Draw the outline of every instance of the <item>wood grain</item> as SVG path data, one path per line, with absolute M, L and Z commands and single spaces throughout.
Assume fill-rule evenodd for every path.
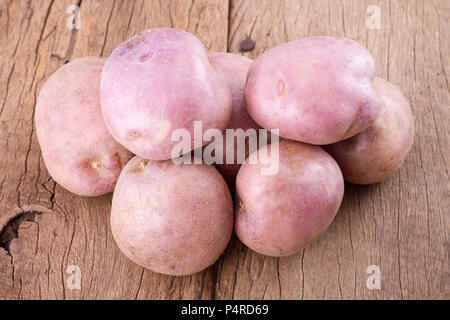
M 449 76 L 450 72 L 449 25 L 450 1 L 389 1 L 279 0 L 131 1 L 81 1 L 81 30 L 71 30 L 66 27 L 67 7 L 77 2 L 60 0 L 52 1 L 0 0 L 0 25 L 3 32 L 0 38 L 0 190 L 0 299 L 341 299 L 449 299 L 449 219 L 450 205 L 449 160 L 450 134 L 448 127 L 450 117 Z M 239 53 L 239 42 L 249 36 L 257 43 L 255 49 L 246 55 L 254 58 L 277 44 L 305 36 L 320 35 L 347 36 L 364 44 L 375 57 L 378 75 L 399 85 L 411 103 L 416 119 L 416 137 L 414 146 L 404 165 L 394 177 L 380 184 L 365 187 L 348 185 L 342 206 L 334 222 L 321 239 L 298 255 L 280 259 L 261 256 L 246 248 L 234 238 L 222 258 L 208 270 L 190 277 L 167 277 L 145 270 L 128 261 L 117 248 L 112 238 L 108 223 L 111 195 L 95 198 L 83 198 L 72 195 L 54 182 L 45 169 L 35 134 L 33 119 L 36 97 L 45 80 L 62 64 L 78 57 L 91 55 L 108 56 L 116 45 L 143 29 L 162 26 L 173 27 L 190 31 L 199 37 L 210 51 L 229 51 Z M 368 265 L 379 265 L 383 284 L 380 290 L 369 290 L 366 286 Z M 366 25 L 368 5 L 379 5 L 381 12 L 381 29 L 369 31 Z M 67 288 L 67 267 L 78 265 L 82 274 L 81 290 Z

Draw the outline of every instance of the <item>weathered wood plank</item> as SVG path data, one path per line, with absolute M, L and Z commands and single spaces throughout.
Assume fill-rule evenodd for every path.
M 447 128 L 449 117 L 449 26 L 450 3 L 446 1 L 377 1 L 381 14 L 381 30 L 367 30 L 366 25 L 370 1 L 295 0 L 233 0 L 228 22 L 228 0 L 182 1 L 81 1 L 81 30 L 67 30 L 67 8 L 73 1 L 16 1 L 0 0 L 0 27 L 6 31 L 0 39 L 0 153 L 0 230 L 5 230 L 0 237 L 0 298 L 24 298 L 77 299 L 81 298 L 170 299 L 248 298 L 301 299 L 324 298 L 368 299 L 375 298 L 449 298 L 448 263 L 448 239 L 450 202 L 448 177 L 450 132 Z M 231 52 L 239 52 L 239 41 L 250 35 L 256 42 L 256 49 L 247 55 L 254 57 L 277 44 L 303 36 L 324 34 L 350 37 L 366 45 L 375 57 L 378 75 L 398 84 L 411 102 L 416 118 L 417 131 L 415 145 L 405 164 L 393 178 L 381 184 L 365 187 L 347 185 L 343 205 L 334 223 L 321 239 L 298 255 L 279 259 L 260 256 L 246 249 L 236 238 L 216 265 L 195 276 L 178 278 L 161 276 L 142 269 L 130 262 L 119 252 L 111 236 L 108 224 L 111 195 L 98 198 L 75 197 L 57 185 L 49 176 L 42 161 L 33 126 L 34 101 L 46 78 L 65 62 L 86 55 L 108 55 L 117 44 L 140 30 L 158 26 L 167 26 L 188 30 L 197 35 L 211 51 L 224 51 L 228 46 Z M 381 266 L 382 290 L 368 290 L 366 268 L 373 264 Z M 82 275 L 81 290 L 71 290 L 67 285 L 69 265 L 79 265 Z M 6 244 L 14 234 L 12 218 L 24 212 L 17 238 Z
M 310 299 L 322 298 L 373 299 L 449 298 L 448 263 L 448 244 L 450 203 L 448 174 L 450 133 L 448 129 L 450 106 L 448 81 L 450 56 L 448 41 L 450 30 L 448 1 L 310 1 L 232 0 L 229 42 L 230 51 L 239 52 L 240 41 L 250 36 L 256 43 L 255 51 L 244 54 L 253 58 L 271 47 L 300 37 L 320 35 L 345 36 L 356 40 L 365 45 L 374 56 L 377 67 L 377 75 L 387 79 L 400 86 L 411 103 L 416 117 L 417 132 L 414 147 L 405 164 L 395 176 L 381 184 L 366 186 L 347 185 L 343 205 L 334 223 L 322 238 L 298 255 L 279 259 L 260 256 L 247 249 L 236 240 L 232 243 L 220 265 L 216 286 L 216 296 L 222 298 L 262 299 L 267 298 Z M 367 269 L 369 265 L 377 265 L 381 268 L 382 290 L 366 289 Z M 365 26 L 369 15 L 367 9 L 374 4 L 380 6 L 381 28 L 370 30 Z
M 4 238 L 0 253 L 0 298 L 44 299 L 119 298 L 131 299 L 156 298 L 178 299 L 183 298 L 212 298 L 214 267 L 191 277 L 174 278 L 162 276 L 146 271 L 127 260 L 116 247 L 109 230 L 109 215 L 111 195 L 98 198 L 83 198 L 74 196 L 56 184 L 49 176 L 42 161 L 33 125 L 34 107 L 37 95 L 44 82 L 59 66 L 72 59 L 88 55 L 106 56 L 121 42 L 141 30 L 153 27 L 173 27 L 187 30 L 197 35 L 211 51 L 225 51 L 227 44 L 228 1 L 203 0 L 199 1 L 176 0 L 172 1 L 81 1 L 81 29 L 72 31 L 65 25 L 69 15 L 65 10 L 75 1 L 11 1 L 1 0 L 0 5 L 0 23 L 2 30 L 6 30 L 0 41 L 0 62 L 3 71 L 0 76 L 0 153 L 0 231 L 5 227 L 10 219 L 24 212 L 30 212 L 29 220 L 20 224 L 17 238 L 7 245 Z M 66 272 L 69 265 L 79 266 L 82 275 L 81 290 L 72 290 L 66 285 L 70 275 Z

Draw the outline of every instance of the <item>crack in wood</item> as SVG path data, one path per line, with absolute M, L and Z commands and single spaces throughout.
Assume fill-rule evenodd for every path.
M 11 256 L 10 247 L 11 243 L 14 239 L 18 238 L 18 231 L 22 223 L 26 221 L 35 221 L 35 217 L 38 215 L 43 214 L 43 212 L 35 211 L 23 211 L 11 218 L 6 224 L 0 232 L 0 247 L 5 249 L 10 257 Z

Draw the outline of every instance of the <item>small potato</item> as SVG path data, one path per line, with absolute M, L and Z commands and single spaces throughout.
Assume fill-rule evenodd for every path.
M 236 202 L 235 231 L 240 240 L 251 249 L 262 254 L 272 256 L 285 256 L 294 254 L 300 251 L 320 236 L 329 226 L 337 212 L 343 197 L 344 183 L 341 171 L 335 161 L 320 147 L 283 139 L 279 144 L 279 171 L 273 175 L 261 175 L 261 164 L 243 164 L 238 174 L 236 183 L 237 197 Z M 273 153 L 267 146 L 262 149 L 268 149 L 268 154 Z
M 351 137 L 369 126 L 379 113 L 380 107 L 371 83 L 375 73 L 374 60 L 368 51 L 358 43 L 347 38 L 313 37 L 296 40 L 276 47 L 266 52 L 257 58 L 250 69 L 245 92 L 249 114 L 258 124 L 267 129 L 279 129 L 280 137 L 320 145 L 332 143 Z
M 214 167 L 206 164 L 174 164 L 171 160 L 161 161 L 150 161 L 135 157 L 125 167 L 120 176 L 113 196 L 111 216 L 111 226 L 113 237 L 124 254 L 135 263 L 159 273 L 171 275 L 188 275 L 201 271 L 214 263 L 224 251 L 230 239 L 233 227 L 233 207 L 231 197 L 224 180 Z
M 114 140 L 107 129 L 103 120 L 100 104 L 100 83 L 102 70 L 105 59 L 96 57 L 88 57 L 74 60 L 58 69 L 47 81 L 42 88 L 37 101 L 35 114 L 36 130 L 44 161 L 49 172 L 53 179 L 68 190 L 76 194 L 86 196 L 96 196 L 112 192 L 123 166 L 132 157 L 131 153 Z
M 390 177 L 396 172 L 403 162 L 411 149 L 414 138 L 414 119 L 408 102 L 401 92 L 398 87 L 385 80 L 379 78 L 375 78 L 374 83 L 374 89 L 381 103 L 381 110 L 380 114 L 370 127 L 355 136 L 331 145 L 325 146 L 325 150 L 329 152 L 335 159 L 339 165 L 343 173 L 345 181 L 357 184 L 368 184 L 380 182 Z
M 231 89 L 233 100 L 231 119 L 226 129 L 242 129 L 244 132 L 249 129 L 255 129 L 258 133 L 259 126 L 248 114 L 244 94 L 245 87 L 248 71 L 253 61 L 246 57 L 240 55 L 229 53 L 211 53 L 210 57 L 214 65 L 224 76 Z M 233 164 L 226 164 L 226 140 L 224 131 L 223 148 L 223 164 L 213 164 L 222 175 L 229 186 L 233 191 L 237 174 L 241 165 L 237 160 L 237 140 L 234 144 L 234 160 Z M 246 146 L 246 157 L 248 156 L 248 149 Z
M 232 100 L 231 91 L 220 73 L 212 66 L 205 48 L 198 38 L 188 32 L 165 28 L 144 30 L 118 46 L 107 60 L 102 76 L 101 91 L 102 109 L 107 127 L 116 140 L 137 155 L 143 158 L 155 160 L 169 159 L 180 155 L 172 156 L 172 150 L 179 143 L 172 140 L 172 133 L 177 129 L 186 129 L 190 136 L 192 149 L 183 151 L 186 153 L 202 145 L 194 146 L 194 121 L 202 121 L 202 133 L 209 129 L 224 130 L 231 116 Z M 200 139 L 200 143 L 208 143 Z

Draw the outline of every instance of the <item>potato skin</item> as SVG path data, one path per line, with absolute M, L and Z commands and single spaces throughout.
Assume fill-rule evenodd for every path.
M 100 104 L 100 84 L 101 74 L 105 59 L 96 57 L 88 57 L 74 60 L 59 68 L 47 81 L 42 88 L 37 100 L 35 115 L 36 130 L 44 161 L 49 172 L 54 180 L 68 190 L 78 195 L 89 196 L 96 196 L 112 192 L 120 173 L 121 169 L 133 155 L 114 140 L 107 129 L 103 120 Z
M 233 227 L 233 206 L 230 194 L 224 180 L 214 167 L 206 164 L 174 164 L 171 160 L 161 161 L 148 161 L 135 156 L 124 168 L 119 178 L 113 197 L 111 215 L 111 228 L 114 239 L 124 254 L 135 263 L 159 273 L 171 275 L 188 275 L 201 271 L 214 263 L 224 251 L 230 239 Z
M 257 130 L 261 127 L 249 116 L 244 95 L 246 81 L 249 69 L 252 64 L 253 60 L 241 55 L 229 53 L 211 53 L 210 58 L 215 66 L 223 75 L 231 89 L 233 101 L 232 108 L 232 113 L 230 121 L 225 129 L 241 129 L 245 131 L 249 129 L 253 129 Z M 235 144 L 235 159 L 234 164 L 226 164 L 225 134 L 224 132 L 223 147 L 224 145 L 223 153 L 224 155 L 223 164 L 213 164 L 222 175 L 232 191 L 233 191 L 237 174 L 241 165 L 237 163 L 237 144 Z M 246 153 L 246 158 L 248 155 L 248 147 Z
M 172 148 L 178 143 L 171 140 L 172 132 L 176 129 L 186 129 L 190 132 L 193 146 L 194 135 L 193 128 L 194 121 L 202 121 L 203 132 L 211 128 L 223 130 L 229 122 L 232 102 L 231 91 L 222 76 L 211 64 L 205 48 L 198 38 L 187 32 L 165 28 L 144 30 L 118 46 L 107 60 L 102 76 L 101 89 L 102 109 L 107 127 L 118 142 L 142 158 L 157 160 L 170 159 Z
M 280 45 L 266 52 L 257 58 L 250 69 L 245 94 L 250 116 L 263 128 L 280 129 L 280 137 L 320 145 L 333 143 L 351 137 L 369 126 L 379 113 L 380 107 L 371 83 L 375 73 L 374 60 L 368 51 L 358 43 L 350 39 L 327 37 L 318 37 L 304 38 Z
M 358 134 L 346 140 L 331 145 L 325 146 L 325 150 L 333 156 L 339 165 L 343 173 L 345 181 L 357 184 L 368 184 L 380 182 L 388 178 L 394 174 L 402 164 L 412 147 L 414 139 L 414 118 L 408 102 L 398 87 L 387 81 L 380 78 L 375 78 L 374 83 L 374 87 L 381 103 L 381 110 L 380 114 L 370 127 Z
M 341 171 L 335 161 L 321 147 L 283 139 L 279 144 L 280 151 L 279 170 L 277 174 L 264 176 L 260 174 L 261 164 L 243 164 L 238 174 L 236 184 L 237 196 L 235 204 L 235 231 L 240 240 L 251 249 L 262 254 L 272 256 L 285 256 L 294 254 L 299 252 L 316 239 L 324 232 L 332 221 L 337 212 L 342 200 L 344 189 L 344 183 Z

